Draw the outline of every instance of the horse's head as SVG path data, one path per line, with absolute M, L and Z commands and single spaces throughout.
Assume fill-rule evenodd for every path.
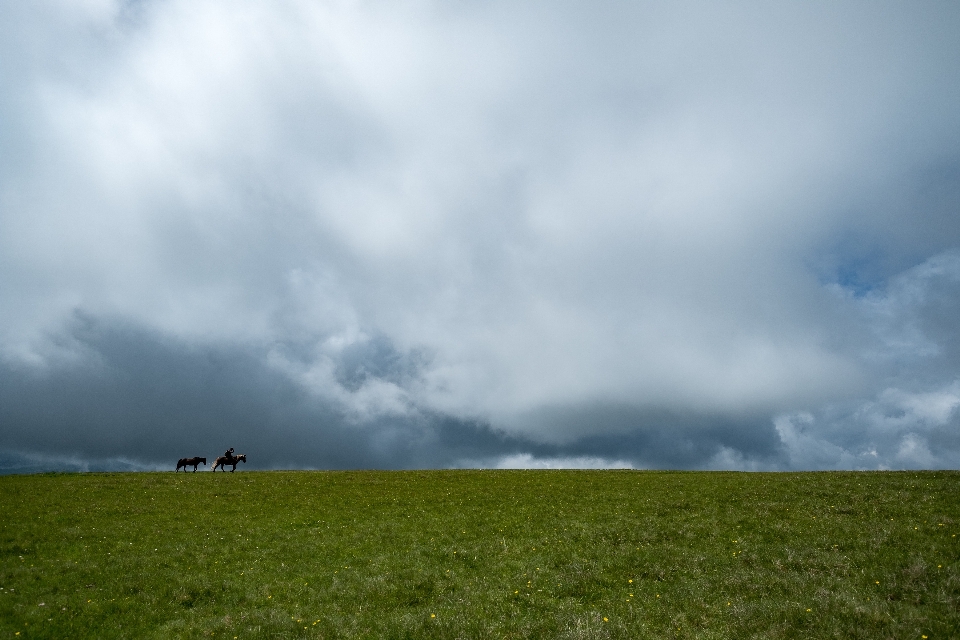
M 206 458 L 200 458 L 200 460 L 204 466 L 205 464 L 206 466 L 207 462 Z
M 244 454 L 240 454 L 236 456 L 236 458 L 239 462 L 240 461 L 246 462 L 246 455 Z

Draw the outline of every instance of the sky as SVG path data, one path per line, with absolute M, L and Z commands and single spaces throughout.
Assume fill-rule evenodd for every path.
M 769 470 L 958 468 L 960 460 L 960 5 L 954 2 L 705 2 L 429 0 L 0 0 L 0 471 L 172 468 L 181 456 L 214 456 L 233 446 L 254 468 L 597 468 Z

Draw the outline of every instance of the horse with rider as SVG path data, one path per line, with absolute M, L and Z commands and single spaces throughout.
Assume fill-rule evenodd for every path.
M 219 457 L 214 461 L 212 469 L 215 472 L 219 466 L 224 472 L 226 471 L 225 466 L 230 464 L 232 467 L 231 472 L 235 472 L 238 462 L 246 462 L 246 458 L 245 454 L 235 454 L 233 446 L 225 452 L 223 456 Z

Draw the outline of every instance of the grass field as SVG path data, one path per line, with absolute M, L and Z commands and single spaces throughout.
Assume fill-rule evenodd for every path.
M 754 474 L 605 471 L 256 472 L 233 473 L 56 474 L 0 477 L 0 638 L 157 637 L 282 638 L 958 638 L 960 628 L 960 472 Z

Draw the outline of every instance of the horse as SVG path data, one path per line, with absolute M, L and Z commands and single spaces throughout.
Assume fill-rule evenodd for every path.
M 207 463 L 206 458 L 200 457 L 195 457 L 191 458 L 186 458 L 178 460 L 176 471 L 183 467 L 186 473 L 186 467 L 190 466 L 194 466 L 194 472 L 196 472 L 198 465 L 201 464 L 206 465 Z
M 221 456 L 215 459 L 212 469 L 215 473 L 219 465 L 220 469 L 225 472 L 225 464 L 231 464 L 232 466 L 231 472 L 235 471 L 238 462 L 246 462 L 246 458 L 245 454 L 240 454 L 230 458 L 223 456 Z

